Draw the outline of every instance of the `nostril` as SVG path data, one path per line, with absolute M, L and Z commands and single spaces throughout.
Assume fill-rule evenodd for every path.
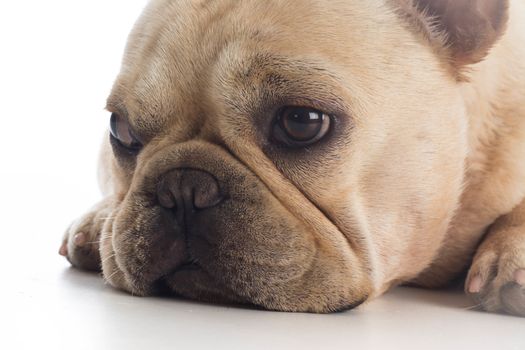
M 157 196 L 160 206 L 161 206 L 167 209 L 171 209 L 176 208 L 176 199 L 171 188 L 171 184 L 168 182 L 172 182 L 174 180 L 171 176 L 169 177 L 165 177 L 158 183 L 157 188 Z
M 213 175 L 206 172 L 198 170 L 188 170 L 183 175 L 181 183 L 182 194 L 185 204 L 190 206 L 194 209 L 207 209 L 215 206 L 221 202 L 222 198 L 218 182 Z
M 181 213 L 183 209 L 192 211 L 208 209 L 220 204 L 224 197 L 221 192 L 218 180 L 214 176 L 207 172 L 201 170 L 191 169 L 177 169 L 171 171 L 164 176 L 157 186 L 157 196 L 160 205 L 167 209 L 175 209 Z
M 192 196 L 193 198 L 193 206 L 197 209 L 207 209 L 213 207 L 217 205 L 222 201 L 223 197 L 221 196 L 219 187 L 216 181 L 214 179 L 205 183 L 204 182 L 204 186 L 198 187 L 194 187 Z
M 196 209 L 207 209 L 219 205 L 222 200 L 224 198 L 217 194 L 218 195 L 211 195 L 208 194 L 204 195 L 196 195 L 194 198 L 194 205 Z

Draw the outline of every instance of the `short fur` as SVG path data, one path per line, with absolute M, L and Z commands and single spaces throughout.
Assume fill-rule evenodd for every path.
M 112 285 L 141 296 L 167 290 L 187 297 L 210 301 L 250 303 L 273 310 L 323 312 L 346 309 L 377 296 L 396 284 L 408 282 L 428 287 L 443 286 L 471 265 L 465 288 L 485 309 L 525 315 L 525 44 L 525 2 L 521 0 L 404 0 L 336 1 L 302 0 L 236 1 L 152 0 L 131 34 L 121 71 L 108 100 L 108 109 L 128 118 L 145 146 L 136 158 L 123 153 L 105 141 L 101 158 L 101 186 L 107 198 L 69 228 L 61 250 L 76 267 L 95 269 L 101 266 L 105 279 Z M 158 204 L 157 188 L 170 172 L 180 178 L 187 168 L 210 173 L 229 197 L 218 206 L 191 215 L 183 225 Z M 330 134 L 317 144 L 300 149 L 288 149 L 273 143 L 269 137 L 275 112 L 285 104 L 313 107 L 336 116 Z M 100 246 L 83 243 L 100 240 Z

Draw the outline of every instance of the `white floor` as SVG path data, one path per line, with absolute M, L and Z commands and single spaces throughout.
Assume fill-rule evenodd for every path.
M 131 297 L 111 289 L 97 276 L 70 269 L 66 261 L 57 254 L 62 234 L 67 225 L 99 198 L 95 180 L 98 145 L 109 120 L 109 114 L 103 111 L 104 102 L 117 72 L 126 35 L 146 0 L 95 0 L 84 2 L 65 0 L 0 1 L 0 4 L 0 181 L 0 349 L 156 349 L 373 349 L 394 348 L 411 349 L 525 349 L 525 319 L 468 310 L 471 304 L 461 293 L 398 289 L 354 311 L 330 315 L 286 314 L 201 304 L 179 300 Z

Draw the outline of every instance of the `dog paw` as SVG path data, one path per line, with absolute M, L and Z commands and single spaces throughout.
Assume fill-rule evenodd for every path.
M 101 234 L 106 220 L 111 213 L 110 206 L 107 201 L 103 201 L 95 207 L 89 212 L 73 222 L 66 232 L 59 250 L 59 254 L 65 257 L 75 267 L 86 270 L 95 271 L 100 271 L 101 267 L 100 252 L 99 253 Z
M 478 251 L 474 259 L 466 280 L 465 288 L 468 295 L 472 297 L 479 307 L 491 312 L 503 312 L 520 316 L 525 316 L 525 251 L 515 246 L 504 246 L 502 247 L 494 246 Z

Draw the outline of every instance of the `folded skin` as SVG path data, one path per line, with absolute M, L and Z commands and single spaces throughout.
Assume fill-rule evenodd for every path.
M 101 270 L 109 284 L 140 296 L 166 291 L 191 298 L 216 302 L 252 303 L 272 310 L 326 312 L 352 308 L 400 283 L 409 282 L 428 287 L 443 286 L 471 265 L 465 289 L 484 309 L 524 315 L 525 205 L 525 80 L 525 29 L 525 3 L 518 1 L 385 0 L 332 2 L 308 1 L 179 1 L 155 0 L 150 3 L 131 34 L 121 70 L 107 103 L 111 116 L 110 131 L 101 152 L 101 182 L 106 198 L 67 230 L 60 252 L 76 267 Z

